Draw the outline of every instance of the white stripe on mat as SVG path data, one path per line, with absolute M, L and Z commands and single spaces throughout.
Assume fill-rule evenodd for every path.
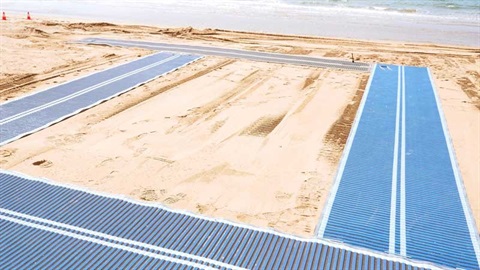
M 402 123 L 401 134 L 402 132 L 401 141 L 401 162 L 400 197 L 400 255 L 405 256 L 407 255 L 406 238 L 406 192 L 405 188 L 406 184 L 405 181 L 406 162 L 405 158 L 406 148 L 406 102 L 405 93 L 406 89 L 405 84 L 405 67 L 401 65 L 402 73 Z
M 53 226 L 59 227 L 62 229 L 57 229 L 50 227 L 29 222 L 15 218 L 8 217 L 0 214 L 0 219 L 4 219 L 24 225 L 52 232 L 77 238 L 82 240 L 91 241 L 91 239 L 97 241 L 101 244 L 121 249 L 128 248 L 128 251 L 156 258 L 161 255 L 149 252 L 143 254 L 145 251 L 125 246 L 123 245 L 125 244 L 144 247 L 149 249 L 167 253 L 173 255 L 199 261 L 220 267 L 224 267 L 230 269 L 244 269 L 239 267 L 210 259 L 186 253 L 173 250 L 152 245 L 107 234 L 66 224 L 21 213 L 2 208 L 0 208 L 0 213 L 8 214 L 14 216 L 39 222 Z M 99 240 L 99 239 L 65 231 L 64 229 L 72 230 L 83 233 L 103 238 L 122 243 L 122 245 Z M 193 267 L 210 268 L 199 264 Z M 162 256 L 173 260 L 181 260 L 164 256 Z M 82 239 L 79 237 L 84 237 L 89 239 Z M 152 256 L 150 254 L 156 255 Z M 164 260 L 164 258 L 159 258 Z
M 180 55 L 175 55 L 160 61 L 127 73 L 97 84 L 76 92 L 69 95 L 42 105 L 36 107 L 1 120 L 0 125 L 3 125 L 18 119 L 53 106 L 59 104 L 95 90 L 99 88 L 131 76 L 152 68 L 160 65 L 180 57 Z
M 243 224 L 221 219 L 207 217 L 183 210 L 173 210 L 159 203 L 155 202 L 138 201 L 123 195 L 115 195 L 103 192 L 94 191 L 87 188 L 77 186 L 69 184 L 63 184 L 44 178 L 35 178 L 19 172 L 3 170 L 0 167 L 0 180 L 2 180 L 2 176 L 10 176 L 19 177 L 26 180 L 42 183 L 55 187 L 60 187 L 83 192 L 94 195 L 112 199 L 116 199 L 131 203 L 139 206 L 154 207 L 173 213 L 182 214 L 199 219 L 228 225 L 249 230 L 253 230 L 258 232 L 267 233 L 285 238 L 290 240 L 299 241 L 305 243 L 321 244 L 329 247 L 342 249 L 349 252 L 357 253 L 360 255 L 364 255 L 383 260 L 388 260 L 397 263 L 401 263 L 420 268 L 425 268 L 433 270 L 440 270 L 441 268 L 431 263 L 423 261 L 418 261 L 382 252 L 377 252 L 369 249 L 351 246 L 337 241 L 331 241 L 327 239 L 313 238 L 310 239 L 279 232 L 272 229 L 256 227 L 251 225 Z
M 397 97 L 396 110 L 395 132 L 394 147 L 394 151 L 392 173 L 392 186 L 391 197 L 390 220 L 389 243 L 389 253 L 394 254 L 395 252 L 396 225 L 396 205 L 397 201 L 398 165 L 399 139 L 400 114 L 401 98 L 401 67 L 398 67 Z

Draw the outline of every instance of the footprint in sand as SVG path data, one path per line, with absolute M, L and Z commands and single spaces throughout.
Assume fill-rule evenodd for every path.
M 99 167 L 105 166 L 107 164 L 112 162 L 114 160 L 111 158 L 107 158 L 109 159 L 106 159 L 101 162 L 97 165 L 96 164 L 97 169 Z
M 98 114 L 89 114 L 86 118 L 86 119 L 90 119 L 98 117 Z
M 168 204 L 173 204 L 181 200 L 186 197 L 186 194 L 182 193 L 178 193 L 178 194 L 169 197 L 164 200 L 163 203 Z
M 144 148 L 139 148 L 135 150 L 135 152 L 133 156 L 136 157 L 137 157 L 141 155 L 147 150 L 148 150 L 147 148 L 143 147 Z
M 133 192 L 130 195 L 137 196 L 142 200 L 149 201 L 157 201 L 160 199 L 159 198 L 163 197 L 166 192 L 166 190 L 164 189 L 159 190 L 151 189 L 147 189 L 141 188 L 143 189 L 137 189 Z
M 207 205 L 197 204 L 196 207 L 197 211 L 201 214 L 203 214 L 211 209 L 211 206 Z
M 280 192 L 276 192 L 275 197 L 276 199 L 283 200 L 289 199 L 291 198 L 293 194 L 291 193 Z
M 156 190 L 151 189 L 153 190 L 144 190 L 139 198 L 146 201 L 155 201 L 159 198 L 158 197 L 155 191 Z
M 312 229 L 310 225 L 305 225 L 303 232 L 304 230 L 304 232 L 310 234 L 308 233 L 312 233 Z
M 148 123 L 152 120 L 148 119 L 146 119 L 144 120 L 138 121 L 133 123 L 133 125 L 141 124 L 146 123 Z
M 9 157 L 15 154 L 16 150 L 17 149 L 3 149 L 1 150 L 0 151 L 0 156 L 5 158 L 8 157 Z
M 106 180 L 114 178 L 119 172 L 119 171 L 114 170 L 112 171 L 106 176 L 103 178 Z
M 124 141 L 123 144 L 130 148 L 134 148 L 133 144 L 136 143 L 141 140 L 141 139 L 149 134 L 154 133 L 153 131 L 151 132 L 145 132 L 129 138 Z
M 52 136 L 48 137 L 49 141 L 54 143 L 57 146 L 62 146 L 74 143 L 78 143 L 83 141 L 86 134 L 87 133 L 78 133 L 74 134 L 64 134 L 56 136 Z
M 240 221 L 246 223 L 252 218 L 252 217 L 246 214 L 240 213 L 242 214 L 239 214 L 235 217 Z

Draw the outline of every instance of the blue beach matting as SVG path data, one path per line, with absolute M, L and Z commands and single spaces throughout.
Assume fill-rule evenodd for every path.
M 33 178 L 9 171 L 0 171 L 0 269 L 438 269 L 435 265 L 407 260 L 403 258 L 356 248 L 344 244 L 315 239 L 304 239 L 273 231 L 200 216 L 186 212 L 170 210 L 161 205 L 135 201 L 124 197 L 108 195 L 66 185 L 57 184 L 44 179 Z
M 479 238 L 474 219 L 470 209 L 439 100 L 428 68 L 377 64 L 374 68 L 349 136 L 333 187 L 317 232 L 318 237 L 338 240 L 353 245 L 455 268 L 468 269 L 480 269 L 480 253 Z
M 15 99 L 0 104 L 0 145 L 3 145 L 38 131 L 99 104 L 129 91 L 137 87 L 185 66 L 203 57 L 200 56 L 159 52 L 91 74 L 76 79 L 56 86 Z

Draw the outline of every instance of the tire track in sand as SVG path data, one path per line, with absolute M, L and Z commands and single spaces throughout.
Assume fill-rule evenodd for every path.
M 229 108 L 238 101 L 249 95 L 262 86 L 265 82 L 271 78 L 271 75 L 274 70 L 261 70 L 257 69 L 246 76 L 233 88 L 229 90 L 217 98 L 199 107 L 193 109 L 186 115 L 178 119 L 178 124 L 170 129 L 167 134 L 177 131 L 180 128 L 188 127 L 202 120 L 204 121 L 208 121 L 212 119 L 223 111 Z
M 206 75 L 214 71 L 236 62 L 236 60 L 230 60 L 232 59 L 222 61 L 214 65 L 201 70 L 191 75 L 181 79 L 175 81 L 166 85 L 144 94 L 142 93 L 137 97 L 120 104 L 106 114 L 102 115 L 101 119 L 98 120 L 91 124 L 96 124 L 114 116 L 149 99 L 154 97 L 167 91 L 171 89 L 181 85 L 187 82 Z M 198 61 L 197 64 L 202 62 Z

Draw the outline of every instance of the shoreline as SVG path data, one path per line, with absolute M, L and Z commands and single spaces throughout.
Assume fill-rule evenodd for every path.
M 95 18 L 71 15 L 71 16 L 60 15 L 40 13 L 34 15 L 31 11 L 32 19 L 34 21 L 55 21 L 75 23 L 112 24 L 120 26 L 133 27 L 148 27 L 162 29 L 170 29 L 174 30 L 179 29 L 191 29 L 201 31 L 216 31 L 224 33 L 254 35 L 268 37 L 284 37 L 292 39 L 298 38 L 305 39 L 309 39 L 315 41 L 321 41 L 323 40 L 345 42 L 364 43 L 391 44 L 401 46 L 416 46 L 420 47 L 425 46 L 442 48 L 447 49 L 459 49 L 472 50 L 480 52 L 480 38 L 479 41 L 479 46 L 455 44 L 441 43 L 422 42 L 399 40 L 390 40 L 359 38 L 355 38 L 328 36 L 320 36 L 316 35 L 285 33 L 239 30 L 222 28 L 208 27 L 196 27 L 188 25 L 178 26 L 173 26 L 143 23 L 137 23 L 121 20 L 100 20 Z M 23 19 L 24 15 L 26 18 L 26 13 L 12 11 L 6 14 L 8 18 L 11 15 L 17 19 Z
M 314 7 L 321 10 L 317 13 L 307 10 L 289 10 L 285 7 L 262 10 L 255 6 L 252 10 L 235 9 L 229 6 L 219 7 L 219 11 L 208 9 L 208 6 L 197 5 L 190 7 L 183 3 L 164 5 L 155 6 L 149 9 L 147 4 L 132 7 L 130 2 L 119 6 L 110 6 L 111 3 L 99 3 L 95 10 L 87 9 L 88 4 L 70 2 L 64 3 L 52 1 L 60 6 L 31 3 L 27 6 L 23 3 L 15 4 L 7 4 L 2 7 L 8 12 L 29 11 L 33 14 L 37 14 L 55 19 L 65 18 L 94 21 L 103 21 L 115 23 L 171 27 L 216 28 L 243 32 L 272 33 L 291 35 L 370 40 L 389 42 L 402 42 L 467 46 L 471 47 L 480 48 L 480 39 L 478 39 L 480 23 L 477 19 L 469 19 L 451 18 L 434 15 L 422 14 L 396 13 L 389 14 L 376 10 L 367 10 L 359 12 L 340 10 L 332 10 L 326 7 Z M 69 11 L 64 14 L 60 14 L 65 10 Z M 274 24 L 268 23 L 275 20 Z

